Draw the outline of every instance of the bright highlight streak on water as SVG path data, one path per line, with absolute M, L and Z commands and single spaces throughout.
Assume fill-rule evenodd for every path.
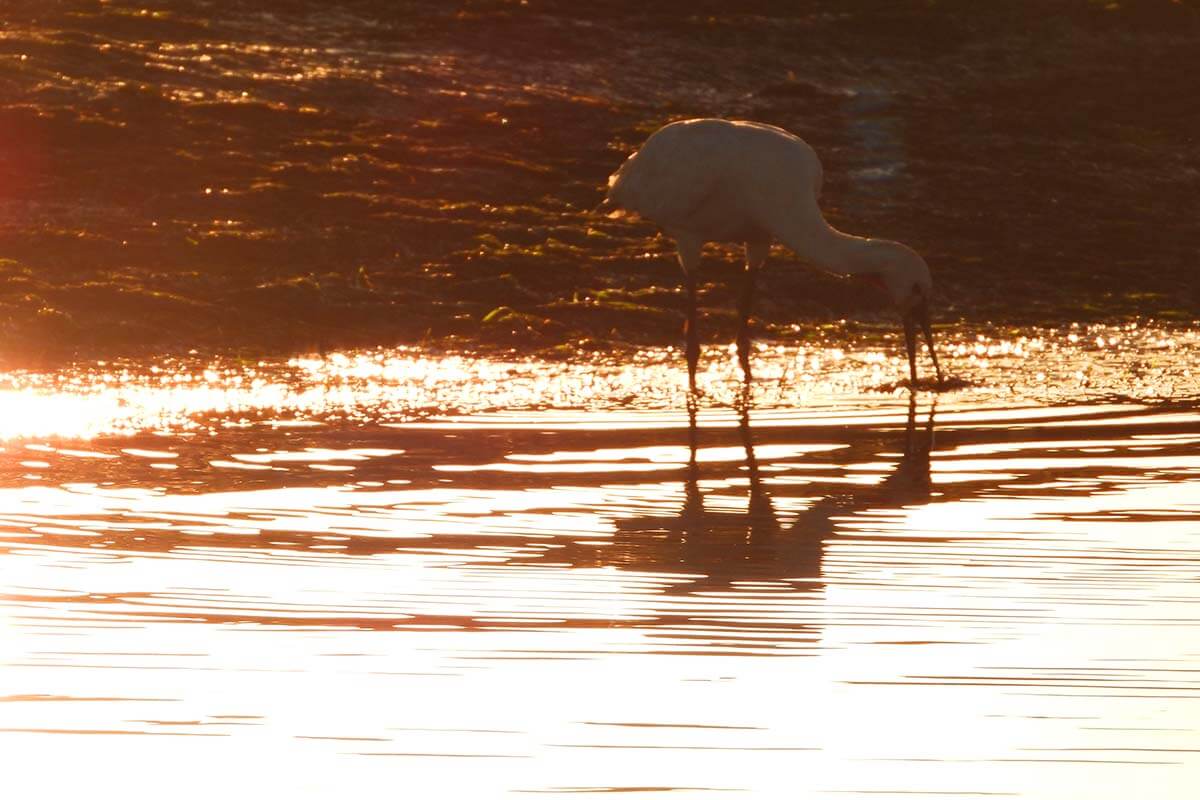
M 252 365 L 166 363 L 138 372 L 108 365 L 51 375 L 9 375 L 0 466 L 0 737 L 13 796 L 70 796 L 119 785 L 124 798 L 263 795 L 393 797 L 399 785 L 419 797 L 570 796 L 593 792 L 709 796 L 1129 797 L 1191 798 L 1199 772 L 1200 462 L 1193 333 L 1124 329 L 1039 334 L 1022 341 L 947 341 L 951 371 L 969 386 L 910 403 L 893 385 L 906 366 L 891 353 L 760 348 L 754 406 L 745 419 L 734 406 L 738 370 L 724 348 L 706 352 L 701 415 L 690 428 L 676 353 L 642 353 L 628 363 L 558 364 L 429 356 L 413 350 L 364 352 Z
M 146 431 L 227 429 L 267 421 L 278 425 L 322 422 L 382 423 L 516 410 L 675 410 L 687 404 L 680 352 L 653 349 L 607 361 L 566 363 L 459 356 L 434 356 L 412 348 L 395 350 L 358 351 L 251 364 L 171 360 L 149 367 L 102 363 L 63 373 L 10 373 L 0 395 L 0 439 L 52 437 L 87 438 Z M 1200 355 L 1200 335 L 1196 331 L 1129 326 L 1090 326 L 998 339 L 979 334 L 941 342 L 948 371 L 967 385 L 953 394 L 955 403 L 1039 404 L 1106 400 L 1161 400 L 1200 396 L 1200 375 L 1191 368 Z M 907 373 L 902 349 L 761 345 L 756 355 L 756 408 L 871 406 L 907 392 L 897 382 Z M 742 389 L 734 353 L 715 346 L 704 353 L 699 381 L 713 408 L 736 404 Z

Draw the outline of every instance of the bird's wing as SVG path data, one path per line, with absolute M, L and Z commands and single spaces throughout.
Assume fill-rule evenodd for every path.
M 609 179 L 608 204 L 632 212 L 666 227 L 683 225 L 692 213 L 703 204 L 719 183 L 723 173 L 718 167 L 728 156 L 728 149 L 713 137 L 672 135 L 672 128 L 665 128 L 650 138 L 640 150 L 628 158 Z

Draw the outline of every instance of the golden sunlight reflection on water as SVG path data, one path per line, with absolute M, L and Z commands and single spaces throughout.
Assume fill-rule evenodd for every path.
M 0 737 L 13 797 L 62 797 L 118 787 L 122 797 L 353 796 L 485 797 L 613 792 L 702 797 L 725 791 L 768 797 L 859 796 L 1087 798 L 1191 798 L 1200 769 L 1200 411 L 1187 367 L 1193 340 L 1177 334 L 1173 351 L 1104 342 L 1089 337 L 987 356 L 986 369 L 960 353 L 952 368 L 974 386 L 937 397 L 871 391 L 902 368 L 847 349 L 818 387 L 797 388 L 807 350 L 764 348 L 755 408 L 744 414 L 721 403 L 736 393 L 736 368 L 720 350 L 708 353 L 705 406 L 694 426 L 684 410 L 675 353 L 643 354 L 630 364 L 570 365 L 426 357 L 415 351 L 344 354 L 289 363 L 132 373 L 106 367 L 55 376 L 10 376 L 6 440 L 0 453 Z M 1067 375 L 1086 362 L 1095 385 L 1048 388 L 1027 373 Z M 1133 361 L 1158 381 L 1130 378 Z
M 52 437 L 86 438 L 143 431 L 224 429 L 264 422 L 287 425 L 327 422 L 401 422 L 449 415 L 512 410 L 681 409 L 686 401 L 680 354 L 672 349 L 645 351 L 612 360 L 553 364 L 537 360 L 430 355 L 416 348 L 343 352 L 278 362 L 224 362 L 168 360 L 148 366 L 102 363 L 56 373 L 14 372 L 0 377 L 0 439 Z M 1036 404 L 1107 400 L 1161 400 L 1200 396 L 1200 377 L 1191 370 L 1200 349 L 1200 336 L 1195 330 L 1099 325 L 1003 337 L 976 334 L 942 337 L 949 372 L 966 384 L 955 395 L 957 402 Z M 831 346 L 763 346 L 756 352 L 755 404 L 760 407 L 869 406 L 906 392 L 896 383 L 906 369 L 898 348 Z M 713 346 L 704 353 L 699 381 L 712 406 L 733 405 L 741 393 L 740 375 L 730 348 Z

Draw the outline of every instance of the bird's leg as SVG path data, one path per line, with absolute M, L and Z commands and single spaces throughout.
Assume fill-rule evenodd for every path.
M 696 275 L 699 265 L 702 242 L 680 237 L 677 241 L 679 260 L 685 276 L 686 304 L 686 320 L 685 329 L 686 345 L 685 353 L 687 361 L 690 394 L 696 395 L 696 373 L 700 351 L 696 321 L 697 313 L 696 290 Z
M 769 245 L 747 242 L 745 247 L 746 251 L 746 264 L 741 276 L 741 282 L 738 300 L 738 317 L 739 325 L 736 339 L 739 362 L 743 372 L 746 386 L 748 390 L 752 379 L 750 361 L 751 340 L 749 328 L 754 292 L 754 279 L 757 268 L 765 261 Z
M 905 444 L 903 454 L 903 459 L 908 460 L 915 451 L 916 400 L 917 396 L 915 391 L 909 392 L 909 399 L 908 414 L 907 418 Z
M 738 299 L 738 328 L 736 341 L 738 358 L 748 388 L 752 379 L 750 361 L 750 349 L 751 345 L 749 327 L 753 297 L 754 279 L 751 267 L 748 262 L 740 277 L 741 284 Z
M 686 295 L 686 315 L 685 332 L 686 340 L 685 351 L 688 369 L 689 385 L 689 392 L 694 395 L 696 391 L 696 374 L 700 350 L 696 322 L 697 311 L 696 304 L 696 277 L 691 273 L 687 273 L 685 277 Z
M 921 310 L 920 320 L 924 337 L 936 373 L 938 388 L 944 387 L 944 378 L 938 360 L 934 345 L 933 338 L 929 316 L 928 307 L 924 306 Z
M 914 320 L 911 315 L 906 314 L 903 321 L 905 338 L 907 353 L 910 369 L 910 387 L 914 392 L 917 388 L 916 351 L 916 325 Z
M 694 393 L 689 395 L 687 400 L 689 457 L 685 487 L 685 504 L 683 513 L 684 517 L 703 517 L 703 501 L 698 484 L 699 473 L 698 460 L 698 427 L 697 423 L 698 409 L 698 400 Z

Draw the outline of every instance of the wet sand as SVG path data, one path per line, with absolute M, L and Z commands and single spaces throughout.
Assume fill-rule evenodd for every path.
M 1 740 L 14 797 L 120 792 L 121 796 L 480 797 L 622 792 L 633 796 L 1066 797 L 1192 797 L 1200 769 L 1200 630 L 1200 395 L 1189 369 L 1194 341 L 1186 331 L 1152 330 L 1112 344 L 1082 337 L 984 344 L 950 363 L 974 388 L 940 394 L 877 391 L 904 368 L 890 353 L 761 349 L 754 404 L 735 408 L 736 369 L 728 352 L 707 351 L 700 413 L 689 421 L 676 353 L 648 353 L 632 365 L 513 363 L 428 358 L 412 351 L 349 353 L 285 364 L 195 365 L 196 371 L 124 373 L 110 364 L 70 374 L 13 376 L 0 401 L 44 428 L 20 438 L 10 429 L 0 459 Z M 1037 374 L 1076 358 L 1093 365 L 1074 385 Z M 1158 376 L 1138 385 L 1131 362 Z

